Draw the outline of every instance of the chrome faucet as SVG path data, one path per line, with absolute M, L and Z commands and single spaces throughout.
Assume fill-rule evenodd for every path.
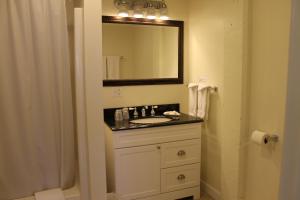
M 141 113 L 142 111 L 142 117 L 146 117 L 146 109 L 148 109 L 148 106 L 145 106 L 143 107 Z
M 137 109 L 136 107 L 131 107 L 128 109 L 132 111 L 133 109 L 134 111 L 133 115 L 135 117 L 133 118 L 138 118 L 138 114 Z
M 134 118 L 138 118 L 138 114 L 136 106 L 134 109 Z
M 155 110 L 154 109 L 159 107 L 157 106 L 152 106 L 151 112 L 151 116 L 155 116 Z
M 142 117 L 145 117 L 146 115 L 146 113 L 145 108 L 142 108 L 141 113 L 142 113 Z

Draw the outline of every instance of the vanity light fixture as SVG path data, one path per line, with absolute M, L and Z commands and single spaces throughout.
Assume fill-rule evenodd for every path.
M 135 1 L 133 4 L 133 17 L 138 18 L 143 18 L 144 16 L 144 3 L 139 1 Z
M 139 11 L 134 11 L 133 17 L 138 18 L 143 18 L 144 16 L 143 12 Z
M 151 3 L 153 2 L 148 2 L 146 6 L 146 15 L 148 19 L 156 19 L 156 10 L 153 4 Z
M 143 18 L 145 16 L 141 13 L 134 13 L 133 17 L 134 16 L 136 18 Z
M 168 20 L 170 18 L 167 16 L 160 16 L 160 19 L 163 20 Z
M 122 0 L 118 2 L 118 16 L 121 17 L 128 17 L 129 15 L 129 5 L 127 1 L 126 0 Z
M 122 10 L 121 9 L 118 13 L 118 16 L 123 17 L 128 17 L 129 15 L 128 11 Z
M 138 18 L 147 18 L 152 20 L 157 19 L 165 20 L 169 19 L 168 14 L 168 8 L 166 3 L 165 0 L 114 0 L 115 6 L 118 10 L 118 16 L 123 17 L 128 17 L 129 15 L 129 11 L 131 11 L 133 17 Z
M 168 20 L 169 19 L 168 15 L 168 11 L 166 3 L 163 1 L 161 5 L 160 12 L 160 19 L 163 20 Z

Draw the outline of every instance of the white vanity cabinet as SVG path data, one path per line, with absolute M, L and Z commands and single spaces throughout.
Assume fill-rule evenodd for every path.
M 114 193 L 117 200 L 132 200 L 136 199 L 147 200 L 175 200 L 193 196 L 195 200 L 200 198 L 200 170 L 201 148 L 201 123 L 187 124 L 139 129 L 119 131 L 111 131 L 108 127 L 106 131 L 107 147 L 106 145 L 107 155 L 108 192 Z

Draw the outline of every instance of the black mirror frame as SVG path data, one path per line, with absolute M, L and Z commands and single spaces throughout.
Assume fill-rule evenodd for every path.
M 179 27 L 178 38 L 178 78 L 169 78 L 147 79 L 134 79 L 112 80 L 103 80 L 103 86 L 123 86 L 146 85 L 154 85 L 177 84 L 183 84 L 184 78 L 184 22 L 175 20 L 153 20 L 141 18 L 137 19 L 138 18 L 126 17 L 122 18 L 114 16 L 102 16 L 102 23 L 107 23 L 130 24 L 144 25 L 163 26 Z

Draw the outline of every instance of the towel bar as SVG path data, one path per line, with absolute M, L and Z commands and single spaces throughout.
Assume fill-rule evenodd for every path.
M 218 92 L 218 87 L 209 87 L 210 90 L 216 93 Z M 190 84 L 186 84 L 184 85 L 188 87 L 189 85 Z
M 218 92 L 218 87 L 210 87 L 210 90 L 214 92 Z

